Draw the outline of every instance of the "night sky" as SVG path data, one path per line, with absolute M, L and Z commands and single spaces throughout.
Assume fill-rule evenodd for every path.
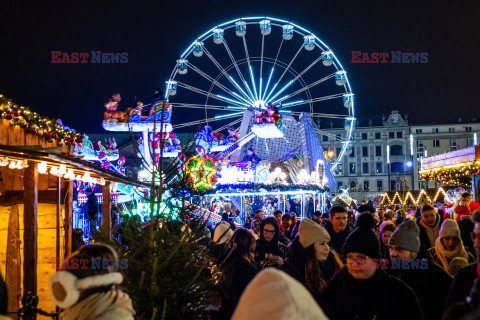
M 16 102 L 50 118 L 61 118 L 64 124 L 83 132 L 103 132 L 101 125 L 105 102 L 114 93 L 119 92 L 122 96 L 121 109 L 132 106 L 136 98 L 147 103 L 152 99 L 154 88 L 161 87 L 168 78 L 179 56 L 196 37 L 219 23 L 243 16 L 270 16 L 292 21 L 311 30 L 333 50 L 347 71 L 356 99 L 356 115 L 361 119 L 398 109 L 402 114 L 408 111 L 410 120 L 415 123 L 456 122 L 460 116 L 465 121 L 477 117 L 480 98 L 480 1 L 430 1 L 420 4 L 416 1 L 261 1 L 195 1 L 189 0 L 177 1 L 64 1 L 56 3 L 47 1 L 1 5 L 0 92 Z M 51 64 L 51 51 L 76 52 L 89 52 L 93 50 L 108 52 L 128 52 L 128 64 Z M 388 52 L 398 50 L 405 52 L 428 52 L 428 64 L 351 64 L 351 51 L 374 52 Z

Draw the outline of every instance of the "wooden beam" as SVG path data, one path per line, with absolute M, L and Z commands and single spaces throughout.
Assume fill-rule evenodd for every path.
M 65 220 L 64 224 L 65 228 L 65 248 L 64 252 L 65 258 L 71 254 L 72 244 L 72 235 L 73 213 L 73 181 L 66 181 L 67 188 L 66 186 L 67 191 L 65 205 Z
M 12 205 L 10 211 L 8 226 L 7 246 L 6 253 L 6 267 L 5 280 L 8 292 L 8 310 L 18 310 L 22 294 L 21 293 L 21 257 L 20 246 L 21 242 L 19 228 L 19 214 L 18 205 Z
M 23 281 L 24 293 L 31 292 L 35 295 L 37 292 L 37 265 L 38 245 L 37 241 L 38 235 L 38 225 L 37 221 L 38 209 L 38 172 L 36 162 L 28 161 L 29 166 L 24 170 L 24 232 L 24 256 L 23 273 L 24 277 Z
M 102 224 L 102 231 L 107 238 L 111 240 L 111 209 L 110 188 L 110 183 L 108 180 L 104 186 L 102 186 L 103 197 L 102 210 L 103 215 Z
M 6 191 L 0 196 L 0 204 L 5 206 L 9 205 L 20 204 L 24 202 L 24 192 L 17 190 L 12 190 Z M 38 190 L 38 203 L 45 203 L 56 204 L 58 200 L 57 190 Z M 62 205 L 65 198 L 65 194 L 66 190 L 62 190 Z
M 61 190 L 62 192 L 61 181 L 61 177 L 57 177 L 57 194 L 56 215 L 56 256 L 58 259 L 61 255 L 60 256 L 61 246 L 61 240 L 60 242 L 61 236 L 60 224 L 61 220 L 61 207 L 62 197 Z

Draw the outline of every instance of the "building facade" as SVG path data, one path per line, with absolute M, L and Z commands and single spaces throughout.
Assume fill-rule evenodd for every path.
M 351 143 L 341 162 L 334 171 L 337 187 L 334 193 L 338 192 L 342 189 L 348 189 L 351 196 L 357 199 L 370 199 L 387 191 L 416 190 L 429 187 L 438 187 L 440 183 L 420 181 L 419 174 L 422 159 L 426 156 L 430 156 L 467 147 L 476 144 L 476 137 L 480 129 L 480 122 L 466 123 L 461 122 L 446 124 L 413 125 L 408 123 L 408 117 L 394 110 L 387 117 L 383 117 L 380 123 L 375 124 L 371 119 L 368 126 L 357 126 L 351 138 Z M 336 161 L 335 157 L 341 152 L 340 136 L 344 141 L 347 133 L 343 128 L 319 128 L 319 139 L 325 151 L 333 151 L 332 161 Z

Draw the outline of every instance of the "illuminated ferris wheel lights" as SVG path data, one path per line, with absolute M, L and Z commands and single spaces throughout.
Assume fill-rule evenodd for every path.
M 293 26 L 289 24 L 290 25 L 283 25 L 282 28 L 282 36 L 284 40 L 291 40 L 293 37 Z
M 257 92 L 254 78 L 253 73 L 252 66 L 250 66 L 249 69 L 250 74 L 252 83 L 253 90 L 254 90 L 255 98 L 256 100 L 260 100 L 259 99 Z
M 224 100 L 232 102 L 236 104 L 243 105 L 247 107 L 249 107 L 249 105 L 232 99 L 230 99 L 221 95 L 216 95 L 218 98 Z
M 299 100 L 297 101 L 291 102 L 283 104 L 282 106 L 284 107 L 288 106 L 292 106 L 296 104 L 298 104 L 304 102 L 304 100 Z
M 291 80 L 291 81 L 287 83 L 284 87 L 275 94 L 271 99 L 272 100 L 274 99 L 289 87 L 294 81 L 295 80 Z
M 349 93 L 351 94 L 347 94 L 343 96 L 343 103 L 346 108 L 350 108 L 353 107 L 353 94 Z
M 324 66 L 331 66 L 333 63 L 333 58 L 334 60 L 333 53 L 331 51 L 327 51 L 322 54 L 322 62 Z
M 215 116 L 215 119 L 219 119 L 227 117 L 229 117 L 237 115 L 241 115 L 245 112 L 241 111 L 243 112 L 230 113 L 230 114 Z

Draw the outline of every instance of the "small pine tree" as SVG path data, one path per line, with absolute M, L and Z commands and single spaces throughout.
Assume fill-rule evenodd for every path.
M 132 299 L 137 319 L 206 319 L 207 315 L 204 311 L 208 304 L 207 297 L 209 290 L 213 288 L 215 280 L 210 274 L 210 261 L 207 248 L 204 244 L 206 229 L 202 218 L 195 215 L 196 207 L 190 204 L 193 192 L 190 190 L 187 200 L 186 190 L 190 187 L 182 170 L 182 160 L 178 157 L 165 169 L 162 157 L 152 172 L 152 180 L 160 183 L 152 183 L 149 200 L 151 210 L 148 225 L 141 227 L 138 219 L 126 217 L 119 229 L 123 246 L 117 241 L 108 242 L 117 249 L 120 258 L 128 260 L 128 267 L 122 270 L 125 279 L 123 285 L 125 290 Z M 97 241 L 106 241 L 105 235 L 100 235 Z M 182 150 L 183 156 L 190 153 Z M 163 149 L 163 139 L 159 148 Z M 186 146 L 193 146 L 191 142 Z

